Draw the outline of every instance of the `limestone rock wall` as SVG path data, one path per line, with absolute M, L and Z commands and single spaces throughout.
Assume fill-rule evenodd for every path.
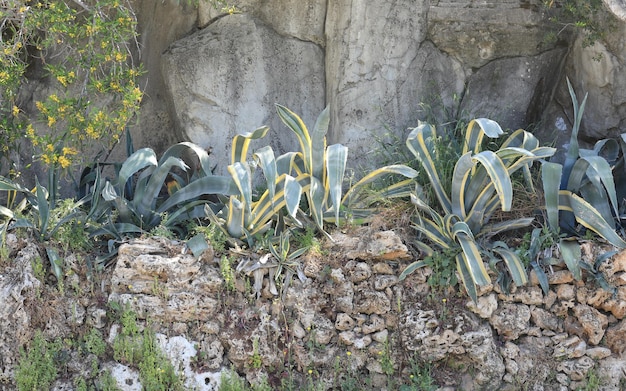
M 296 141 L 275 114 L 274 103 L 283 104 L 301 115 L 311 127 L 320 111 L 327 105 L 332 109 L 328 143 L 342 143 L 350 147 L 351 167 L 372 166 L 377 143 L 372 141 L 389 133 L 401 141 L 418 120 L 445 122 L 461 116 L 483 116 L 493 118 L 512 130 L 534 124 L 542 141 L 567 141 L 571 108 L 564 77 L 570 77 L 579 95 L 590 93 L 581 137 L 591 140 L 621 133 L 625 107 L 623 94 L 624 22 L 603 41 L 584 49 L 576 37 L 562 33 L 558 42 L 546 44 L 546 36 L 559 27 L 549 23 L 538 0 L 439 0 L 383 0 L 373 5 L 365 0 L 344 0 L 329 2 L 318 0 L 232 0 L 241 13 L 228 14 L 203 3 L 196 9 L 183 2 L 171 0 L 160 2 L 138 2 L 143 59 L 147 66 L 146 86 L 147 96 L 136 132 L 138 144 L 165 147 L 165 143 L 187 139 L 212 150 L 218 170 L 225 168 L 232 135 L 266 125 L 272 127 L 268 139 L 257 143 L 253 148 L 269 144 L 282 152 L 296 148 Z M 622 2 L 607 0 L 607 15 L 621 16 Z

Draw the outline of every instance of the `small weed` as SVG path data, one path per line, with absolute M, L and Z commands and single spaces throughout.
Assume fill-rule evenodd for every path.
M 229 370 L 222 374 L 220 385 L 218 391 L 271 391 L 272 389 L 265 377 L 260 383 L 249 386 L 247 381 L 239 376 L 234 370 Z
M 15 374 L 15 378 L 18 390 L 23 391 L 50 389 L 51 384 L 55 381 L 58 373 L 57 364 L 54 360 L 58 353 L 58 347 L 46 341 L 39 329 L 35 334 L 32 344 L 28 352 L 21 349 L 19 362 Z
M 598 391 L 600 388 L 602 384 L 601 379 L 595 368 L 593 368 L 587 373 L 586 380 L 586 384 L 584 387 L 576 389 L 579 391 Z
M 258 347 L 259 342 L 258 338 L 254 338 L 253 341 L 253 351 L 252 355 L 249 360 L 250 366 L 255 369 L 259 369 L 263 366 L 262 358 L 259 352 L 259 345 Z
M 149 327 L 144 327 L 143 332 L 139 331 L 136 315 L 133 311 L 127 309 L 122 312 L 120 319 L 122 329 L 114 341 L 113 346 L 113 353 L 114 359 L 128 365 L 134 366 L 139 369 L 139 377 L 144 389 L 151 390 L 182 390 L 182 383 L 169 359 L 159 350 L 154 331 Z
M 391 356 L 390 341 L 386 339 L 383 345 L 383 349 L 379 353 L 379 360 L 383 373 L 388 376 L 392 376 L 395 371 L 394 366 L 394 362 Z
M 192 228 L 193 234 L 202 234 L 212 247 L 216 254 L 222 254 L 226 252 L 228 241 L 228 237 L 221 228 L 215 224 L 211 224 L 207 226 L 198 225 Z
M 99 377 L 97 381 L 98 386 L 98 390 L 105 391 L 122 391 L 118 387 L 116 382 L 109 370 L 105 370 Z
M 158 276 L 154 276 L 153 282 L 151 288 L 152 293 L 153 295 L 158 297 L 165 301 L 167 301 L 169 296 L 169 293 L 167 287 L 163 286 L 160 282 Z
M 408 385 L 404 385 L 399 388 L 399 391 L 434 391 L 438 389 L 432 376 L 432 367 L 430 363 L 425 363 L 415 359 L 411 359 L 410 364 L 411 366 Z
M 92 328 L 83 338 L 83 342 L 85 350 L 90 353 L 94 354 L 98 357 L 103 357 L 106 350 L 106 344 L 100 331 L 94 328 Z
M 227 291 L 235 291 L 235 272 L 232 267 L 232 261 L 230 257 L 226 256 L 222 256 L 220 260 L 220 271 L 223 278 L 225 282 L 225 286 Z

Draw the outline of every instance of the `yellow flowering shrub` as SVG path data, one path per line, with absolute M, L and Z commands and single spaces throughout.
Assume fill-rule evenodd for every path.
M 143 72 L 131 57 L 131 52 L 136 49 L 136 17 L 127 2 L 116 0 L 84 0 L 79 3 L 72 0 L 47 1 L 43 0 L 3 0 L 0 10 L 0 23 L 10 28 L 4 29 L 0 45 L 0 157 L 6 156 L 19 137 L 26 137 L 34 147 L 37 158 L 53 168 L 68 168 L 89 157 L 86 152 L 111 149 L 139 109 L 143 95 L 136 80 Z M 17 99 L 19 87 L 25 80 L 26 68 L 39 57 L 51 84 L 50 95 L 34 104 L 40 115 L 31 124 L 24 114 Z M 26 47 L 35 48 L 38 52 L 26 51 Z

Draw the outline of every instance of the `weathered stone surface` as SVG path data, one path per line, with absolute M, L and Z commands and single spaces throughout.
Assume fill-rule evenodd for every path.
M 617 324 L 608 328 L 606 331 L 606 345 L 610 348 L 612 352 L 621 355 L 626 351 L 626 321 L 622 320 Z
M 333 233 L 334 242 L 333 247 L 340 248 L 346 252 L 346 256 L 350 259 L 355 259 L 380 262 L 391 261 L 406 261 L 412 258 L 406 246 L 395 232 L 391 231 L 377 231 L 373 232 L 367 227 L 360 227 L 349 235 L 344 234 L 339 232 Z
M 578 321 L 582 327 L 589 344 L 594 345 L 599 344 L 603 337 L 608 323 L 608 317 L 597 310 L 589 306 L 581 304 L 573 308 L 574 313 Z
M 579 381 L 585 379 L 589 371 L 594 365 L 594 361 L 589 357 L 584 356 L 576 360 L 567 360 L 560 363 L 557 368 L 558 370 L 563 372 L 568 375 L 571 380 L 575 381 Z
M 530 313 L 529 307 L 525 305 L 505 303 L 497 309 L 490 319 L 490 322 L 502 337 L 506 340 L 516 340 L 522 334 L 526 333 L 529 327 Z
M 143 317 L 149 314 L 152 319 L 162 321 L 173 321 L 208 320 L 217 310 L 219 302 L 215 299 L 216 293 L 223 288 L 223 280 L 218 270 L 188 254 L 182 254 L 182 244 L 171 243 L 164 239 L 149 239 L 144 241 L 140 240 L 120 246 L 117 262 L 111 280 L 111 293 L 108 300 L 127 304 Z
M 550 330 L 556 332 L 560 332 L 562 329 L 562 321 L 556 316 L 550 312 L 545 310 L 541 308 L 536 307 L 531 309 L 531 318 L 534 324 L 542 329 Z
M 284 104 L 297 113 L 312 127 L 317 117 L 324 107 L 324 77 L 323 52 L 317 44 L 282 35 L 248 14 L 233 14 L 219 19 L 203 29 L 172 44 L 162 56 L 163 72 L 177 124 L 187 138 L 205 148 L 210 148 L 219 173 L 226 174 L 225 168 L 230 160 L 231 139 L 238 133 L 251 131 L 263 125 L 268 125 L 271 129 L 268 139 L 258 146 L 271 145 L 280 152 L 295 151 L 298 147 L 297 138 L 281 122 L 275 111 L 274 103 Z
M 360 293 L 356 295 L 355 300 L 355 311 L 365 314 L 379 314 L 379 315 L 387 313 L 390 309 L 390 301 L 386 294 L 382 292 L 374 291 L 366 291 Z
M 486 296 L 482 296 L 478 298 L 477 303 L 475 303 L 471 300 L 467 302 L 468 309 L 484 319 L 487 319 L 491 317 L 493 313 L 498 307 L 498 302 L 495 294 L 492 293 Z

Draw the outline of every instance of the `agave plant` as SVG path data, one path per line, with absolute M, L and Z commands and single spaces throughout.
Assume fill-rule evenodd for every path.
M 209 201 L 208 197 L 217 194 L 233 194 L 238 190 L 230 177 L 212 175 L 208 153 L 193 143 L 184 142 L 175 145 L 166 150 L 159 161 L 152 149 L 144 148 L 133 153 L 121 166 L 114 181 L 97 179 L 93 188 L 95 194 L 92 200 L 92 210 L 91 215 L 106 216 L 109 221 L 93 235 L 108 234 L 118 238 L 122 234 L 147 232 L 160 225 L 172 231 L 182 234 L 185 223 L 191 220 L 204 217 L 204 205 Z
M 253 237 L 270 229 L 280 215 L 288 216 L 292 225 L 302 226 L 301 218 L 310 218 L 320 231 L 324 232 L 324 221 L 334 221 L 337 225 L 349 215 L 363 217 L 372 212 L 368 208 L 381 197 L 387 198 L 409 196 L 417 172 L 408 166 L 396 165 L 383 167 L 368 174 L 343 194 L 348 148 L 339 144 L 326 146 L 326 136 L 329 120 L 329 109 L 325 109 L 318 118 L 311 133 L 299 116 L 283 106 L 277 105 L 277 110 L 281 119 L 295 134 L 299 141 L 300 151 L 286 153 L 277 157 L 271 147 L 267 146 L 259 149 L 253 155 L 256 164 L 262 171 L 266 181 L 266 189 L 258 199 L 253 199 L 251 166 L 247 161 L 250 141 L 266 136 L 269 129 L 265 126 L 252 132 L 238 135 L 234 138 L 231 156 L 231 163 L 227 168 L 240 192 L 231 196 L 224 204 L 207 208 L 207 213 L 222 226 L 229 235 L 236 238 L 246 238 L 250 246 L 253 241 Z M 380 190 L 373 194 L 365 192 L 366 185 L 383 176 L 399 173 L 408 179 Z M 306 198 L 306 203 L 301 202 L 304 194 Z
M 353 218 L 363 219 L 368 217 L 372 211 L 371 206 L 377 201 L 383 198 L 408 197 L 414 186 L 414 179 L 419 173 L 406 165 L 390 165 L 379 168 L 367 174 L 343 194 L 348 154 L 348 148 L 340 144 L 327 145 L 326 135 L 329 124 L 329 108 L 324 109 L 318 117 L 311 133 L 298 115 L 281 105 L 276 105 L 279 117 L 294 133 L 299 140 L 300 151 L 288 155 L 283 161 L 282 168 L 295 175 L 299 182 L 303 184 L 303 191 L 306 196 L 308 209 L 304 213 L 311 217 L 319 229 L 323 231 L 323 221 L 333 222 L 337 225 L 346 220 L 349 215 Z M 366 192 L 367 185 L 387 175 L 401 175 L 407 179 L 381 189 L 377 189 L 373 194 Z
M 542 166 L 542 177 L 548 226 L 555 236 L 560 236 L 558 245 L 564 262 L 577 281 L 583 276 L 579 261 L 580 257 L 580 246 L 576 238 L 582 231 L 577 225 L 594 232 L 616 247 L 625 248 L 626 243 L 616 232 L 620 215 L 618 201 L 624 197 L 618 197 L 613 174 L 618 163 L 623 167 L 623 160 L 617 161 L 620 150 L 619 141 L 606 139 L 598 141 L 592 150 L 580 148 L 578 142 L 578 134 L 587 97 L 579 104 L 571 83 L 567 80 L 569 92 L 573 103 L 574 121 L 569 146 L 564 163 L 548 162 Z M 540 274 L 542 270 L 534 263 L 535 269 Z M 621 142 L 624 150 L 624 136 L 623 134 Z M 568 235 L 573 237 L 562 237 Z
M 488 244 L 487 239 L 500 232 L 522 228 L 531 224 L 533 218 L 523 218 L 494 222 L 490 221 L 496 211 L 510 211 L 513 198 L 512 174 L 521 169 L 529 187 L 533 185 L 530 179 L 530 168 L 534 162 L 552 156 L 556 150 L 539 146 L 539 142 L 530 132 L 520 129 L 511 134 L 497 151 L 482 150 L 483 137 L 498 138 L 504 133 L 495 121 L 483 118 L 471 120 L 466 130 L 462 153 L 454 168 L 448 195 L 437 171 L 437 157 L 434 153 L 437 136 L 435 127 L 423 122 L 411 132 L 407 140 L 407 146 L 416 157 L 427 174 L 439 208 L 435 209 L 426 202 L 421 187 L 410 196 L 419 213 L 414 226 L 425 240 L 420 241 L 420 245 L 429 255 L 435 251 L 433 247 L 455 253 L 457 270 L 467 292 L 474 301 L 477 297 L 477 285 L 488 285 L 491 281 L 483 257 L 487 256 L 491 264 L 498 263 L 497 259 L 502 260 L 516 285 L 524 285 L 527 280 L 525 268 L 520 258 L 505 246 Z M 425 260 L 411 263 L 399 276 L 403 279 L 411 272 L 426 265 Z

